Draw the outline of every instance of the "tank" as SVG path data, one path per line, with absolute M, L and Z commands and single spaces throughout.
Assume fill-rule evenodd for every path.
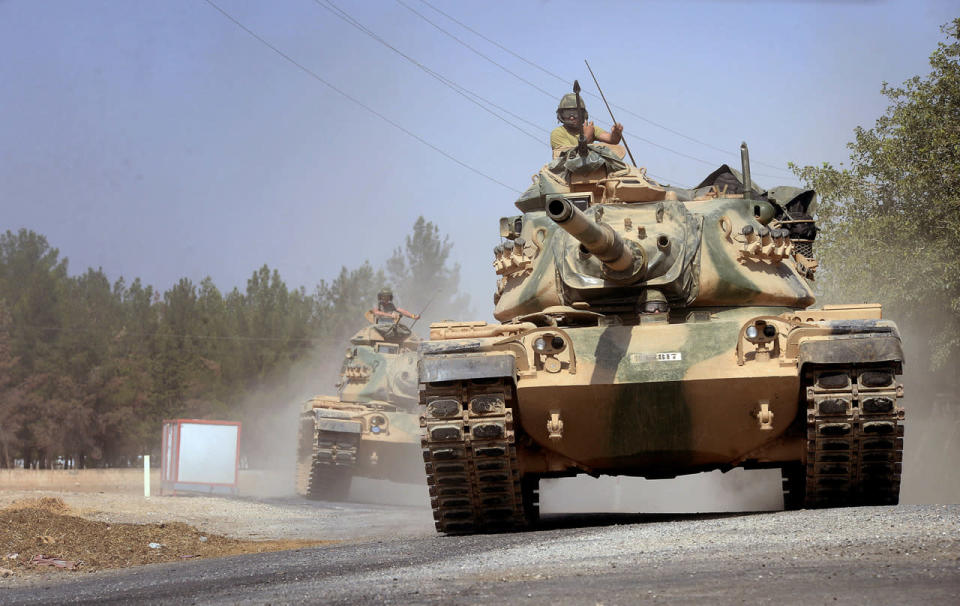
M 340 373 L 337 396 L 317 396 L 304 403 L 299 420 L 296 488 L 298 493 L 309 498 L 336 501 L 346 500 L 354 476 L 391 480 L 396 482 L 419 483 L 423 481 L 420 450 L 416 347 L 420 340 L 404 324 L 392 323 L 371 325 L 359 331 L 351 338 Z
M 761 189 L 749 178 L 749 157 L 743 144 L 741 171 L 723 165 L 692 190 L 663 186 L 648 178 L 644 169 L 626 165 L 621 149 L 598 144 L 563 150 L 535 176 L 533 185 L 515 202 L 522 214 L 500 219 L 500 242 L 494 249 L 496 322 L 446 322 L 431 324 L 430 339 L 421 343 L 419 372 L 423 456 L 437 530 L 446 534 L 526 529 L 538 519 L 538 480 L 586 474 L 668 478 L 713 470 L 780 468 L 786 509 L 898 503 L 903 442 L 902 373 L 903 357 L 900 333 L 877 304 L 814 306 L 815 192 L 791 187 Z

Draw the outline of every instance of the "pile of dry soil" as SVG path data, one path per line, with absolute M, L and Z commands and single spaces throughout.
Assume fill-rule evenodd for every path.
M 180 522 L 145 524 L 99 522 L 78 517 L 59 497 L 42 498 L 16 501 L 0 511 L 0 576 L 31 574 L 49 570 L 86 571 L 135 566 L 153 563 L 292 549 L 323 544 L 330 541 L 292 540 L 248 541 L 202 532 L 191 526 Z

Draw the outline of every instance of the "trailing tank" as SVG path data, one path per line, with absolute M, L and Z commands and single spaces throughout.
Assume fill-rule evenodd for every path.
M 298 494 L 314 499 L 341 501 L 347 499 L 353 476 L 357 476 L 411 483 L 423 482 L 419 450 L 420 437 L 417 385 L 417 346 L 420 340 L 403 323 L 392 322 L 385 324 L 373 324 L 357 332 L 351 339 L 341 368 L 337 396 L 316 396 L 303 404 L 299 420 L 296 486 Z
M 664 478 L 734 467 L 781 469 L 785 508 L 897 504 L 903 446 L 902 353 L 900 332 L 876 304 L 814 306 L 815 192 L 789 187 L 762 189 L 749 178 L 749 157 L 743 144 L 741 171 L 723 165 L 692 190 L 663 186 L 648 178 L 644 169 L 627 165 L 616 146 L 591 145 L 559 151 L 515 204 L 522 214 L 502 219 L 493 264 L 497 277 L 494 316 L 500 323 L 446 322 L 431 324 L 430 339 L 420 344 L 419 374 L 423 457 L 437 530 L 447 534 L 524 529 L 538 519 L 538 480 L 584 474 Z

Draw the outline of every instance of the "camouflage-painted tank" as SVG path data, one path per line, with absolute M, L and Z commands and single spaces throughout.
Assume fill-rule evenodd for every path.
M 882 318 L 879 304 L 813 307 L 813 191 L 784 187 L 762 191 L 751 181 L 745 144 L 742 172 L 723 166 L 692 190 L 660 186 L 635 167 L 626 165 L 618 148 L 592 145 L 561 151 L 516 203 L 523 214 L 502 219 L 494 266 L 497 276 L 495 318 L 503 323 L 449 322 L 432 324 L 430 340 L 421 344 L 420 375 L 424 458 L 436 527 L 447 534 L 525 528 L 538 517 L 538 480 L 586 473 L 662 478 L 733 467 L 782 469 L 786 508 L 898 503 L 902 452 L 902 348 L 897 326 Z
M 359 476 L 410 483 L 423 482 L 419 451 L 419 412 L 417 408 L 417 346 L 420 340 L 399 322 L 367 326 L 353 336 L 347 349 L 338 384 L 339 396 L 317 396 L 305 403 L 300 416 L 298 441 L 297 492 L 309 498 L 340 501 L 347 498 L 353 476 Z

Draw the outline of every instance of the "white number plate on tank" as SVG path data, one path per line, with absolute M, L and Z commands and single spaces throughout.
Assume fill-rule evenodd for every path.
M 659 353 L 633 353 L 629 355 L 630 362 L 634 364 L 647 363 L 655 361 L 661 362 L 668 361 L 682 361 L 682 356 L 681 352 L 663 352 Z

